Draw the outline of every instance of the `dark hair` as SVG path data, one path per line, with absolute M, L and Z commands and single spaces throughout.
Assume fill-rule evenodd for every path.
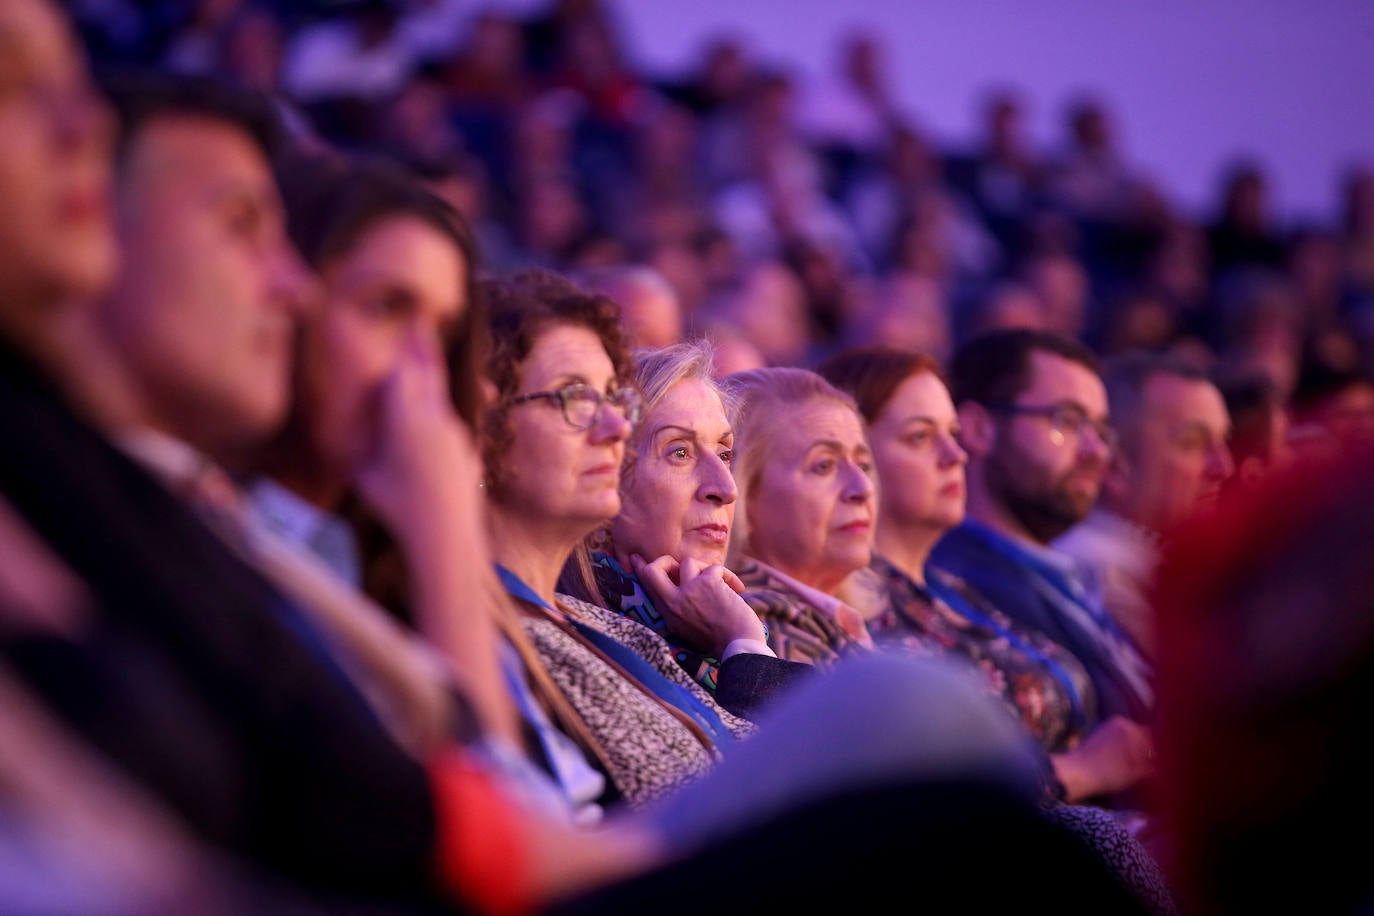
M 480 258 L 474 235 L 460 214 L 441 198 L 427 189 L 416 174 L 396 163 L 383 158 L 294 150 L 277 163 L 277 174 L 286 205 L 288 233 L 305 260 L 318 272 L 347 252 L 379 221 L 398 215 L 419 218 L 451 241 L 460 250 L 466 269 L 465 301 L 469 303 L 445 342 L 450 370 L 451 395 L 461 416 L 476 430 L 481 404 L 478 380 L 485 354 L 487 326 L 480 302 L 476 273 Z
M 461 216 L 439 197 L 428 191 L 413 173 L 390 160 L 333 153 L 295 150 L 278 160 L 276 170 L 286 209 L 287 232 L 306 261 L 317 271 L 322 271 L 334 260 L 343 257 L 378 223 L 390 217 L 407 216 L 422 220 L 452 242 L 461 253 L 465 268 L 467 305 L 444 341 L 451 397 L 460 416 L 476 431 L 481 411 L 480 375 L 485 357 L 487 324 L 477 288 L 478 252 L 473 236 Z M 392 536 L 355 496 L 349 493 L 339 511 L 354 529 L 362 559 L 363 590 L 405 622 L 412 622 L 406 568 Z M 290 465 L 302 460 L 305 404 L 298 400 L 270 459 Z
M 875 345 L 846 349 L 831 355 L 817 366 L 816 371 L 832 384 L 853 396 L 860 412 L 867 423 L 873 423 L 901 384 L 908 378 L 921 373 L 930 373 L 943 381 L 938 362 L 929 355 L 913 350 Z
M 1157 376 L 1169 376 L 1211 385 L 1211 379 L 1203 367 L 1185 357 L 1172 353 L 1130 349 L 1110 358 L 1104 364 L 1102 376 L 1107 393 L 1112 423 L 1121 434 L 1123 446 L 1133 450 L 1139 445 L 1137 422 L 1147 382 Z
M 1233 460 L 1238 468 L 1248 459 L 1257 458 L 1265 468 L 1274 461 L 1271 446 L 1274 434 L 1275 414 L 1287 406 L 1277 383 L 1268 375 L 1261 372 L 1219 376 L 1215 381 L 1224 399 L 1233 426 L 1230 443 Z
M 479 287 L 489 313 L 491 349 L 487 362 L 487 376 L 496 388 L 497 401 L 486 413 L 482 426 L 482 453 L 488 484 L 494 494 L 500 491 L 502 458 L 512 436 L 504 403 L 517 392 L 520 381 L 520 366 L 542 334 L 553 326 L 585 327 L 597 335 L 612 363 L 617 379 L 627 382 L 632 378 L 631 359 L 618 305 L 607 296 L 586 291 L 564 277 L 543 269 L 528 269 L 509 276 L 484 279 Z
M 286 132 L 271 100 L 262 93 L 208 77 L 186 76 L 146 70 L 124 69 L 102 73 L 98 82 L 118 117 L 119 128 L 115 163 L 122 164 L 131 142 L 150 121 L 163 117 L 195 117 L 220 121 L 240 129 L 246 133 L 269 161 L 274 160 L 285 144 Z
M 1078 364 L 1100 375 L 1101 369 L 1096 355 L 1082 343 L 1070 337 L 1047 331 L 1017 328 L 985 332 L 975 336 L 959 348 L 950 363 L 949 382 L 952 397 L 956 405 L 968 401 L 983 403 L 1012 402 L 1029 385 L 1031 356 L 1036 352 L 1046 352 Z

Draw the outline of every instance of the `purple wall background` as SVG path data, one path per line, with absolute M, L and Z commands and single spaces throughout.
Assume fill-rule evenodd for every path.
M 1354 159 L 1374 163 L 1374 0 L 931 0 L 606 0 L 624 28 L 628 46 L 648 73 L 673 74 L 693 63 L 705 37 L 723 30 L 743 35 L 764 59 L 790 66 L 800 75 L 813 76 L 830 70 L 837 38 L 854 24 L 874 28 L 888 41 L 888 72 L 895 91 L 920 124 L 941 142 L 963 143 L 973 136 L 977 99 L 990 83 L 1008 83 L 1023 90 L 1032 138 L 1044 148 L 1057 140 L 1062 103 L 1077 89 L 1092 89 L 1112 107 L 1121 148 L 1130 163 L 1156 178 L 1177 203 L 1195 216 L 1210 210 L 1220 169 L 1233 154 L 1251 153 L 1268 169 L 1277 217 L 1333 218 L 1339 174 Z M 527 9 L 541 5 L 527 0 L 507 0 L 502 6 Z

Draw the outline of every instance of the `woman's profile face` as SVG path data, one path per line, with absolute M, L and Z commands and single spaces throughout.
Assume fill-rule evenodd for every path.
M 622 562 L 635 553 L 649 562 L 666 554 L 680 560 L 690 557 L 708 565 L 723 563 L 733 520 L 737 492 L 732 472 L 734 435 L 718 393 L 707 383 L 698 379 L 686 379 L 673 386 L 643 418 L 632 467 L 622 486 L 622 508 L 612 525 L 612 542 Z
M 383 382 L 396 369 L 404 353 L 422 337 L 435 352 L 442 351 L 442 340 L 466 311 L 467 267 L 463 254 L 451 238 L 420 217 L 405 214 L 386 217 L 373 225 L 341 256 L 323 269 L 327 304 L 304 322 L 302 363 L 311 411 L 311 436 L 327 467 L 349 475 L 374 447 L 378 435 L 378 396 Z
M 749 535 L 748 553 L 811 586 L 831 592 L 846 576 L 870 563 L 876 510 L 871 453 L 861 418 L 851 407 L 830 398 L 817 398 L 789 410 L 769 445 L 748 491 Z
M 569 386 L 584 385 L 603 395 L 621 388 L 611 359 L 596 332 L 584 326 L 556 323 L 539 334 L 529 352 L 517 368 L 519 382 L 512 400 L 531 395 L 540 395 L 508 406 L 511 439 L 508 452 L 500 457 L 502 472 L 498 497 L 507 510 L 565 530 L 582 529 L 578 538 L 620 512 L 619 482 L 625 444 L 632 428 L 621 409 L 603 401 L 590 426 L 581 430 L 568 420 L 556 392 Z
M 881 491 L 880 510 L 886 525 L 892 521 L 901 529 L 922 528 L 943 531 L 962 522 L 965 510 L 965 467 L 968 457 L 956 440 L 959 420 L 945 384 L 934 373 L 923 371 L 910 376 L 900 383 L 870 426 L 869 435 Z

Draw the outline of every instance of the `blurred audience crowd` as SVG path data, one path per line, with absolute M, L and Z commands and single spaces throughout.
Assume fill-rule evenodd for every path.
M 729 33 L 708 41 L 691 71 L 666 79 L 638 69 L 613 4 L 587 0 L 552 0 L 528 15 L 465 0 L 167 0 L 138 3 L 113 0 L 69 4 L 98 64 L 156 63 L 178 72 L 210 74 L 271 94 L 295 131 L 336 147 L 385 153 L 422 170 L 475 228 L 490 270 L 535 265 L 580 273 L 628 263 L 656 276 L 674 302 L 645 307 L 642 333 L 655 343 L 683 334 L 725 339 L 731 355 L 768 364 L 812 365 L 836 347 L 879 341 L 909 345 L 945 360 L 958 342 L 988 327 L 1035 326 L 1077 337 L 1103 356 L 1132 349 L 1173 350 L 1238 383 L 1262 375 L 1306 415 L 1326 408 L 1351 423 L 1374 423 L 1367 382 L 1374 369 L 1374 170 L 1356 162 L 1333 190 L 1332 216 L 1322 223 L 1284 224 L 1273 213 L 1268 176 L 1255 161 L 1235 161 L 1219 184 L 1211 213 L 1200 219 L 1184 213 L 1117 139 L 1121 112 L 1087 92 L 1065 101 L 1061 134 L 1051 149 L 1035 148 L 1026 135 L 1027 99 L 1013 86 L 991 89 L 978 101 L 980 133 L 956 144 L 939 144 L 921 125 L 919 99 L 899 98 L 887 75 L 891 57 L 902 52 L 896 37 L 858 30 L 838 37 L 832 73 L 808 81 Z
M 1374 890 L 1344 821 L 1371 809 L 1363 723 L 1374 665 L 1367 555 L 1374 541 L 1374 172 L 1352 169 L 1330 225 L 1282 226 L 1271 216 L 1263 170 L 1237 162 L 1208 221 L 1187 219 L 1116 144 L 1112 110 L 1087 95 L 1070 105 L 1060 149 L 1034 151 L 1023 136 L 1024 101 L 1010 88 L 985 99 L 985 133 L 962 149 L 938 149 L 887 82 L 885 36 L 845 35 L 832 78 L 808 86 L 731 37 L 711 42 L 694 73 L 669 83 L 638 72 L 608 4 L 555 0 L 526 18 L 458 0 L 70 0 L 5 0 L 0 13 L 0 475 L 0 910 L 17 913 L 550 914 L 922 908 L 1128 913 L 1368 912 Z

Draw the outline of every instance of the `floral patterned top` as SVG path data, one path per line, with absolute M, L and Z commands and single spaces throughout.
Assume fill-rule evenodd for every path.
M 768 645 L 779 658 L 823 667 L 852 652 L 870 651 L 836 617 L 817 606 L 768 565 L 754 559 L 744 558 L 734 570 L 747 588 L 742 596 L 764 623 L 768 633 Z M 853 609 L 845 609 L 853 616 L 855 625 L 862 629 L 863 621 Z
M 1096 720 L 1096 696 L 1086 670 L 1070 652 L 1039 633 L 1018 626 L 959 578 L 937 570 L 928 570 L 929 587 L 923 587 L 876 553 L 868 567 L 866 587 L 881 588 L 886 600 L 878 603 L 882 610 L 867 623 L 876 644 L 924 653 L 964 657 L 986 675 L 991 690 L 1006 702 L 1047 752 L 1056 753 L 1073 748 Z

